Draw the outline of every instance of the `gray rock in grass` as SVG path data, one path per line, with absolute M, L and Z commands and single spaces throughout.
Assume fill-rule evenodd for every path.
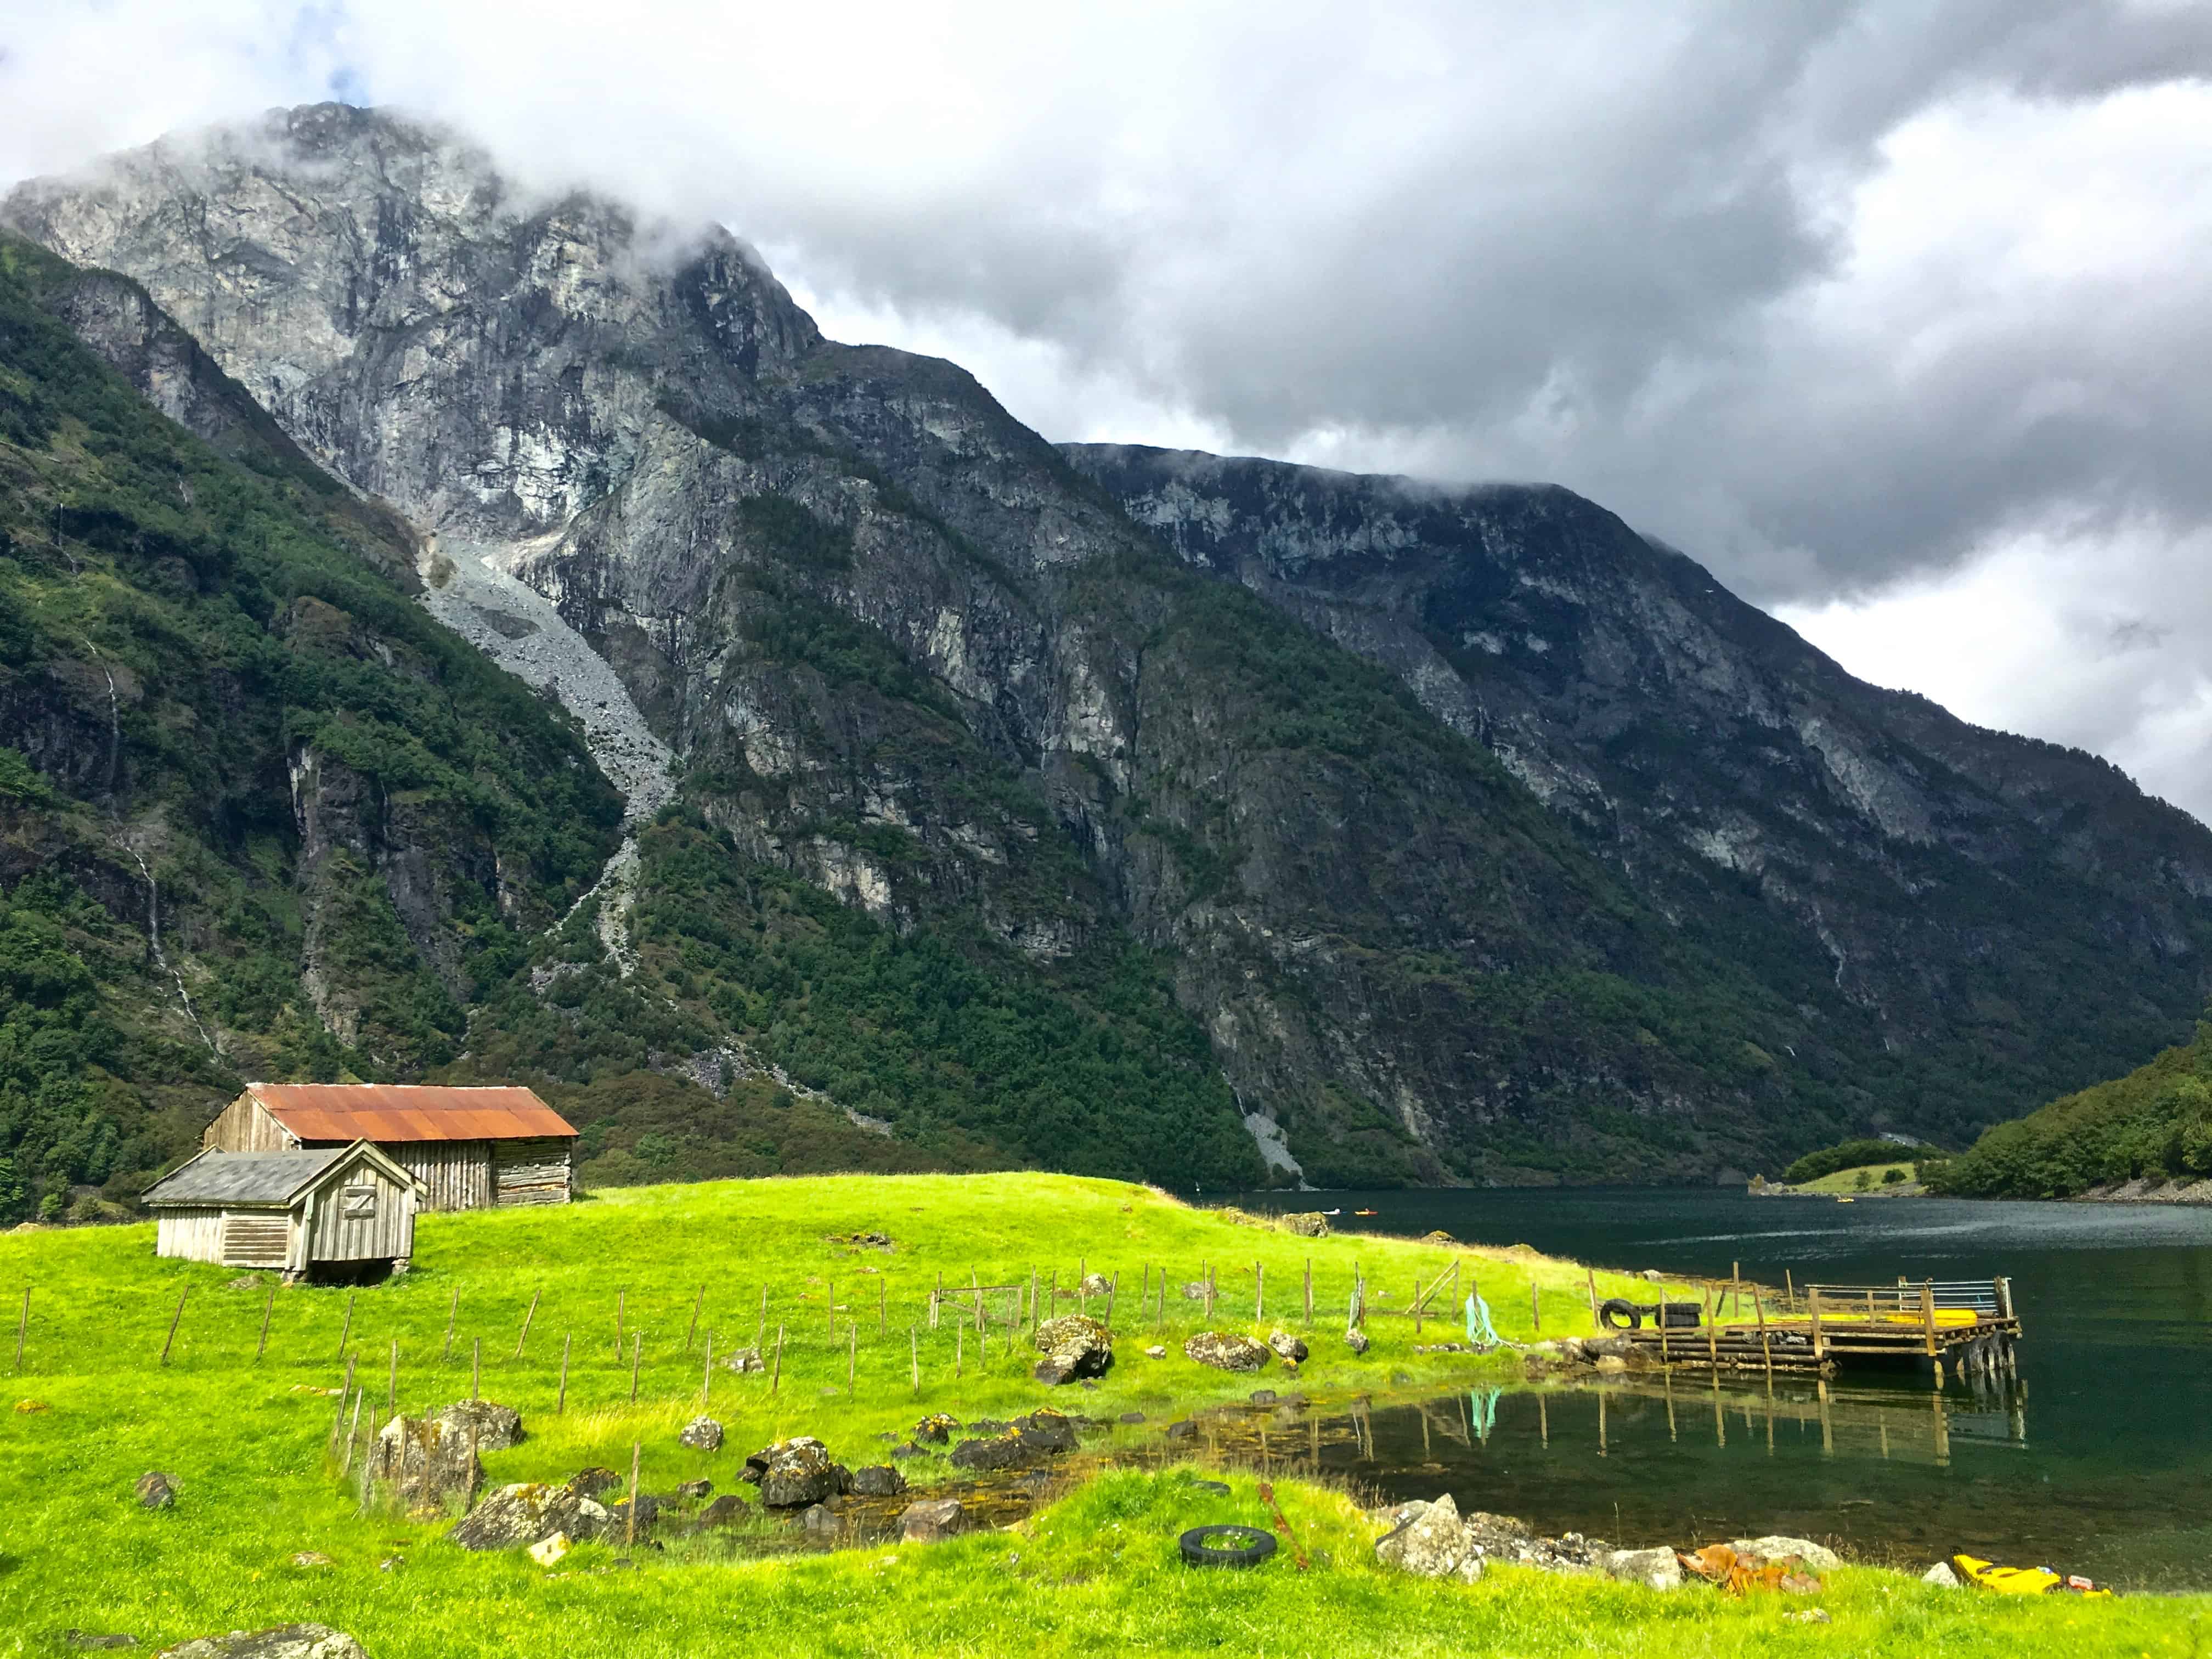
M 198 1638 L 162 1651 L 158 1659 L 368 1659 L 360 1644 L 350 1635 L 319 1624 L 300 1623 L 251 1632 L 234 1632 L 226 1635 Z
M 1615 1550 L 1604 1556 L 1601 1564 L 1607 1574 L 1615 1579 L 1643 1584 L 1655 1590 L 1669 1591 L 1680 1589 L 1684 1580 L 1679 1560 L 1672 1547 L 1659 1547 L 1638 1550 Z
M 142 1475 L 135 1484 L 134 1490 L 141 1506 L 148 1510 L 157 1510 L 173 1507 L 175 1501 L 175 1492 L 172 1478 L 164 1472 L 150 1471 Z
M 1186 1340 L 1182 1346 L 1185 1357 L 1198 1364 L 1234 1372 L 1249 1372 L 1259 1370 L 1271 1357 L 1267 1346 L 1252 1338 L 1221 1332 L 1200 1332 Z
M 691 1420 L 679 1433 L 678 1439 L 680 1444 L 689 1449 L 708 1452 L 718 1450 L 723 1443 L 724 1435 L 722 1425 L 716 1420 L 702 1415 Z
M 902 1539 L 909 1543 L 938 1542 L 953 1536 L 963 1516 L 963 1508 L 957 1498 L 924 1499 L 909 1505 L 901 1515 Z

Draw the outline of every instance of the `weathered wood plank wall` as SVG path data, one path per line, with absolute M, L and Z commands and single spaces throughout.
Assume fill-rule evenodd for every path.
M 241 1095 L 222 1111 L 203 1133 L 202 1149 L 219 1149 L 228 1152 L 276 1152 L 294 1149 L 298 1144 L 251 1095 Z
M 415 1205 L 412 1189 L 397 1185 L 364 1162 L 356 1162 L 335 1179 L 325 1179 L 312 1194 L 310 1262 L 359 1261 L 403 1257 L 410 1255 Z M 356 1213 L 349 1214 L 348 1193 L 368 1190 L 371 1202 L 351 1206 Z
M 571 1196 L 570 1157 L 573 1142 L 566 1139 L 550 1137 L 491 1142 L 497 1205 L 510 1206 L 568 1203 Z
M 449 1212 L 489 1206 L 492 1202 L 492 1143 L 483 1140 L 379 1143 L 379 1150 L 423 1182 L 426 1191 L 422 1207 L 429 1212 Z

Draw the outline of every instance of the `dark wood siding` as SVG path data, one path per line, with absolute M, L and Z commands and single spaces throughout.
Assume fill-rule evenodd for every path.
M 496 1201 L 501 1206 L 569 1202 L 571 1140 L 562 1137 L 497 1141 L 492 1143 Z

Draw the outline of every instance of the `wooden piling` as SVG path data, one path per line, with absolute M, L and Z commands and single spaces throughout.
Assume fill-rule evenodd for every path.
M 1763 1364 L 1766 1378 L 1771 1388 L 1773 1373 L 1773 1367 L 1770 1337 L 1764 1315 L 1762 1299 L 1758 1286 L 1753 1286 L 1754 1313 L 1758 1322 Z
M 1532 1328 L 1536 1334 L 1540 1335 L 1541 1327 L 1540 1287 L 1533 1275 L 1530 1283 L 1532 1316 Z
M 449 1303 L 449 1313 L 441 1356 L 441 1365 L 449 1362 L 451 1347 L 456 1330 L 459 1288 L 457 1284 L 453 1288 Z
M 1586 1267 L 1586 1277 L 1590 1314 L 1594 1322 L 1597 1319 L 1599 1304 L 1593 1270 Z
M 1784 1310 L 1785 1313 L 1793 1310 L 1796 1304 L 1796 1294 L 1790 1271 L 1785 1268 L 1785 1297 Z
M 542 1287 L 533 1288 L 533 1294 L 520 1330 L 517 1344 L 513 1358 L 519 1360 L 523 1357 L 527 1339 L 542 1293 Z
M 1821 1324 L 1821 1310 L 1819 1287 L 1814 1286 L 1808 1289 L 1809 1332 L 1814 1359 L 1818 1363 L 1826 1357 L 1825 1340 Z
M 1704 1311 L 1708 1342 L 1709 1361 L 1717 1381 L 1717 1331 L 1715 1321 L 1714 1291 L 1711 1284 L 1704 1286 Z
M 263 1317 L 260 1324 L 255 1357 L 257 1363 L 264 1356 L 277 1282 L 272 1278 L 268 1285 Z
M 568 1373 L 572 1334 L 564 1332 L 556 1411 L 556 1417 L 564 1412 L 567 1381 Z
M 189 1285 L 181 1292 L 161 1347 L 158 1363 L 165 1366 L 167 1363 L 173 1339 L 179 1326 L 189 1292 Z
M 1925 1352 L 1931 1359 L 1938 1355 L 1939 1349 L 1932 1283 L 1923 1282 L 1921 1290 L 1921 1310 L 1923 1317 Z M 1937 1374 L 1939 1387 L 1941 1381 L 1941 1364 L 1938 1359 Z

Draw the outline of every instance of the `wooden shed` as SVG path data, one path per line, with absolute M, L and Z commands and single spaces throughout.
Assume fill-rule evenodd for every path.
M 204 1148 L 238 1153 L 306 1150 L 368 1141 L 424 1186 L 423 1208 L 434 1212 L 570 1201 L 574 1129 L 529 1088 L 371 1085 L 279 1085 L 255 1083 L 222 1111 L 203 1133 Z
M 157 1217 L 157 1255 L 251 1268 L 280 1268 L 289 1280 L 306 1277 L 314 1267 L 388 1263 L 395 1273 L 406 1271 L 411 1254 L 422 1184 L 372 1145 L 359 1141 L 338 1147 L 238 1153 L 205 1150 L 149 1188 L 143 1200 Z

